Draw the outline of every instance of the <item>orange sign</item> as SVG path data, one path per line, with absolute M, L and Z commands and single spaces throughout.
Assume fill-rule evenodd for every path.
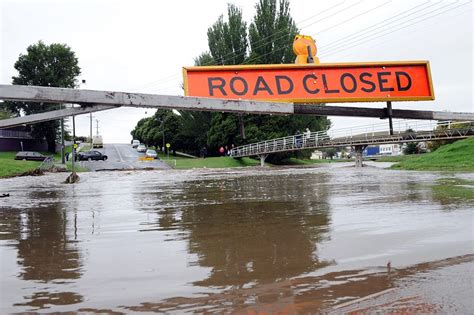
M 434 96 L 429 65 L 429 61 L 414 61 L 412 62 L 386 62 L 366 63 L 322 64 L 315 65 L 311 64 L 299 65 L 288 64 L 276 65 L 215 66 L 207 67 L 193 67 L 183 68 L 185 95 L 189 96 L 232 99 L 247 99 L 266 100 L 284 102 L 310 102 L 314 103 L 345 102 L 398 101 L 434 100 Z

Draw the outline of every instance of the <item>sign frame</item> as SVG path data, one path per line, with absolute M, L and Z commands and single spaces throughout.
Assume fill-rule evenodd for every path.
M 188 72 L 217 71 L 231 71 L 269 69 L 280 69 L 284 70 L 299 69 L 310 69 L 345 68 L 357 68 L 366 67 L 371 68 L 391 66 L 422 66 L 426 68 L 427 81 L 428 81 L 429 96 L 411 96 L 375 97 L 353 97 L 331 98 L 320 98 L 316 99 L 308 98 L 284 98 L 278 99 L 277 96 L 274 98 L 249 98 L 245 97 L 239 98 L 230 98 L 233 99 L 241 99 L 265 101 L 272 101 L 292 103 L 334 103 L 357 102 L 376 102 L 399 101 L 429 101 L 435 100 L 435 96 L 429 60 L 414 60 L 412 61 L 387 61 L 365 62 L 332 63 L 310 64 L 269 64 L 247 65 L 215 66 L 205 66 L 183 67 L 182 71 L 185 96 L 189 96 L 189 91 Z M 201 97 L 214 98 L 211 96 L 199 96 Z M 221 99 L 226 97 L 216 97 Z

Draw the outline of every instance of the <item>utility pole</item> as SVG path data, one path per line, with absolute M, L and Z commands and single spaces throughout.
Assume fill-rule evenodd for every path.
M 92 112 L 90 112 L 90 140 L 91 150 L 93 145 L 92 134 Z
M 99 133 L 99 121 L 100 120 L 96 119 L 96 134 L 98 137 Z
M 64 133 L 64 118 L 61 118 L 61 153 L 61 163 L 64 164 L 65 164 L 65 150 Z M 60 104 L 60 109 L 62 109 L 62 104 Z
M 76 172 L 75 171 L 75 165 L 76 153 L 75 144 L 76 146 L 75 137 L 75 116 L 72 116 L 73 128 L 73 135 L 72 140 L 73 138 L 72 153 L 72 173 Z

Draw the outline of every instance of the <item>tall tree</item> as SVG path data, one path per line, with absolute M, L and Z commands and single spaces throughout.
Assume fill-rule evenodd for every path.
M 14 67 L 18 72 L 18 76 L 12 77 L 12 84 L 17 85 L 29 85 L 72 88 L 76 87 L 76 79 L 81 73 L 77 58 L 71 48 L 64 44 L 55 43 L 47 45 L 40 41 L 37 43 L 29 46 L 25 55 L 20 55 L 19 59 L 15 62 Z M 55 142 L 57 137 L 59 125 L 59 121 L 48 121 L 50 122 L 39 123 L 32 126 L 32 133 L 38 140 L 46 139 L 48 146 L 48 151 L 55 152 Z M 25 102 L 8 102 L 6 106 L 10 110 L 17 115 L 38 113 L 59 108 L 57 104 Z
M 223 14 L 218 19 L 207 31 L 210 53 L 214 60 L 214 63 L 221 65 L 230 64 L 234 65 L 243 63 L 246 57 L 247 47 L 247 27 L 242 18 L 242 11 L 234 5 L 230 4 L 228 6 L 228 21 L 224 21 Z
M 253 21 L 250 25 L 249 30 L 249 38 L 251 50 L 250 57 L 247 63 L 269 64 L 288 63 L 293 63 L 295 58 L 292 49 L 292 45 L 293 39 L 298 32 L 296 25 L 290 14 L 290 9 L 288 0 L 280 0 L 277 6 L 276 0 L 259 0 L 255 7 L 256 11 Z

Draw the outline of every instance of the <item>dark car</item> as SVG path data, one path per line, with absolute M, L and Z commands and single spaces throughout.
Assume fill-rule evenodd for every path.
M 101 153 L 102 152 L 91 150 L 93 151 L 83 152 L 79 152 L 77 155 L 77 159 L 81 161 L 87 160 L 91 161 L 92 160 L 103 160 L 103 161 L 107 160 L 108 156 Z
M 22 152 L 18 152 L 15 157 L 15 160 L 20 160 L 39 161 L 43 161 L 48 157 L 38 152 L 28 151 L 20 151 Z

